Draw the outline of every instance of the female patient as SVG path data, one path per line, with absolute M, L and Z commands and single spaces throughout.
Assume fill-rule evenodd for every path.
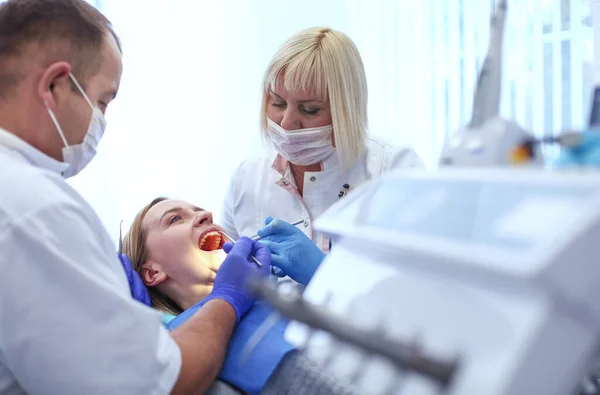
M 164 198 L 157 198 L 144 208 L 135 218 L 123 241 L 123 251 L 130 259 L 132 267 L 140 276 L 149 291 L 151 306 L 168 314 L 167 325 L 171 330 L 181 324 L 201 306 L 203 298 L 210 294 L 216 274 L 225 256 L 222 248 L 225 241 L 221 228 L 214 224 L 211 213 L 186 202 Z M 272 311 L 266 303 L 257 303 L 241 320 L 231 341 L 225 363 L 219 378 L 249 393 L 258 393 L 265 384 L 284 356 L 294 348 L 284 340 L 283 335 L 287 322 L 281 319 L 257 346 L 245 364 L 240 363 L 240 356 L 249 338 Z
M 153 307 L 170 314 L 177 315 L 194 305 L 209 294 L 217 271 L 225 256 L 222 247 L 225 241 L 221 233 L 222 229 L 214 224 L 211 213 L 185 202 L 163 198 L 156 198 L 137 215 L 123 241 L 123 252 L 128 255 L 134 269 L 138 272 L 148 289 Z

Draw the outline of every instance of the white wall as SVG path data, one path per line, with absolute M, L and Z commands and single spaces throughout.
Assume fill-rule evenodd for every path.
M 356 42 L 365 62 L 370 92 L 370 132 L 398 144 L 411 144 L 430 165 L 435 163 L 445 137 L 470 117 L 476 71 L 486 52 L 490 4 L 480 0 L 306 0 L 301 2 L 290 0 L 100 0 L 99 6 L 114 24 L 123 42 L 125 67 L 120 94 L 107 113 L 109 126 L 96 161 L 72 182 L 96 208 L 113 237 L 117 238 L 119 221 L 124 218 L 126 226 L 140 208 L 158 195 L 182 198 L 218 213 L 230 175 L 242 158 L 262 152 L 258 128 L 259 90 L 263 71 L 277 47 L 293 33 L 308 26 L 325 25 L 344 31 Z M 590 0 L 512 0 L 510 4 L 506 33 L 502 115 L 515 119 L 538 135 L 586 125 L 593 60 Z

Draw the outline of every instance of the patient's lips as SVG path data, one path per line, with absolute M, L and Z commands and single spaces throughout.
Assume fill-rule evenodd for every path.
M 218 250 L 222 248 L 225 242 L 225 238 L 221 232 L 216 229 L 209 229 L 204 232 L 201 236 L 199 240 L 198 247 L 203 251 L 213 251 Z

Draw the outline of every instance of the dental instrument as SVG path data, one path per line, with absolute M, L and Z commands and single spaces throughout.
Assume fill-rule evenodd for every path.
M 584 143 L 584 134 L 580 132 L 571 131 L 555 136 L 547 136 L 540 138 L 527 138 L 512 151 L 510 159 L 515 164 L 519 164 L 527 162 L 534 158 L 535 154 L 535 148 L 545 144 L 558 144 L 563 148 L 570 149 L 578 147 Z
M 255 263 L 256 263 L 259 268 L 263 266 L 263 264 L 257 259 L 252 255 L 248 257 Z M 236 241 L 223 231 L 221 231 L 222 234 L 233 243 L 235 244 Z M 292 225 L 296 226 L 302 223 L 304 223 L 304 220 L 299 220 L 292 223 Z M 255 235 L 250 238 L 253 240 L 260 240 L 260 237 L 257 235 Z
M 557 141 L 561 147 L 561 151 L 559 156 L 556 161 L 552 164 L 554 168 L 588 168 L 588 169 L 600 167 L 600 87 L 596 87 L 593 91 L 593 95 L 587 128 L 580 131 L 567 133 L 574 136 L 573 140 L 571 144 L 565 144 L 561 141 Z M 559 138 L 566 134 L 561 134 Z M 556 141 L 550 141 L 552 144 Z
M 250 254 L 249 257 L 260 269 L 263 265 L 254 255 Z M 226 232 L 222 231 L 221 232 L 222 234 L 234 244 L 236 243 L 236 240 L 235 240 L 229 236 Z
M 533 147 L 537 145 L 548 144 L 558 144 L 562 150 L 561 154 L 554 164 L 554 167 L 579 167 L 598 166 L 600 163 L 600 151 L 598 142 L 600 141 L 600 88 L 596 87 L 593 92 L 589 117 L 588 125 L 586 129 L 579 131 L 567 131 L 555 136 L 549 136 L 533 139 L 527 139 L 522 142 L 520 146 L 516 147 L 513 153 L 513 159 L 516 163 L 521 160 L 528 160 L 533 154 Z
M 306 221 L 302 220 L 299 220 L 292 223 L 291 224 L 291 225 L 296 226 L 303 224 Z M 261 239 L 261 237 L 257 234 L 255 234 L 255 235 L 251 237 L 251 239 L 256 241 Z

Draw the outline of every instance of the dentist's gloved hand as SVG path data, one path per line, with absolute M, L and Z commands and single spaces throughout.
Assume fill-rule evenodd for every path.
M 282 276 L 276 272 L 278 269 L 285 274 L 299 283 L 307 285 L 326 255 L 298 228 L 284 221 L 268 217 L 265 221 L 266 226 L 259 230 L 257 233 L 261 238 L 260 243 L 268 247 L 272 254 L 272 264 L 275 269 L 275 275 Z
M 583 139 L 581 144 L 577 146 L 568 148 L 563 148 L 559 157 L 554 164 L 555 167 L 600 167 L 600 130 L 596 129 L 581 132 Z
M 149 306 L 151 306 L 151 302 L 149 294 L 146 287 L 138 273 L 133 269 L 130 260 L 126 254 L 119 254 L 119 259 L 125 271 L 129 284 L 131 292 L 132 297 L 140 302 Z
M 246 237 L 242 237 L 234 245 L 226 242 L 223 248 L 228 255 L 220 267 L 215 278 L 213 290 L 205 300 L 220 299 L 227 301 L 233 307 L 236 312 L 238 322 L 243 316 L 252 306 L 256 299 L 251 293 L 247 287 L 247 283 L 250 278 L 255 277 L 268 278 L 271 261 L 271 253 L 266 247 Z M 249 259 L 250 253 L 265 265 L 259 269 L 256 264 Z

